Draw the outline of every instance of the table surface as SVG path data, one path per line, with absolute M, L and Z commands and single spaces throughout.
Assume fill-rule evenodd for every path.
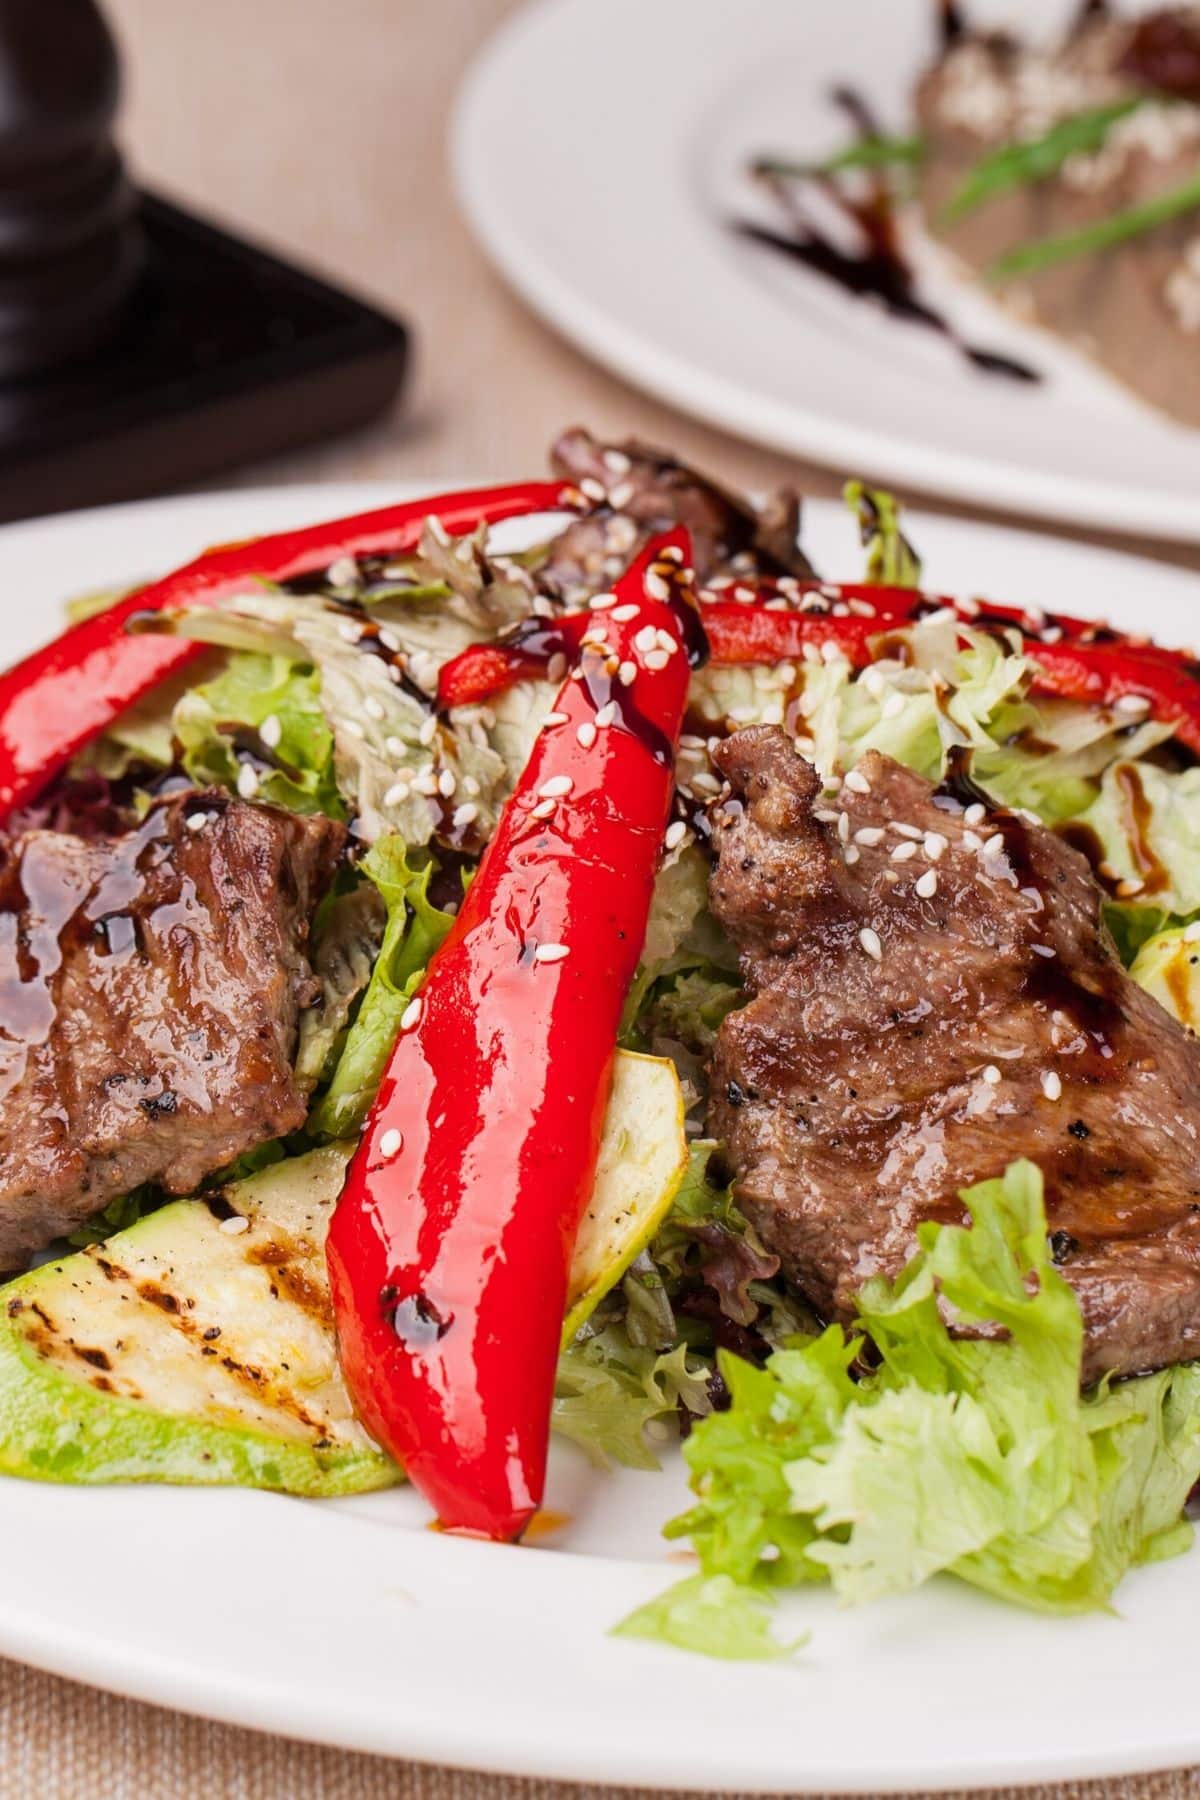
M 135 172 L 403 314 L 416 331 L 416 363 L 410 389 L 393 415 L 353 438 L 238 472 L 214 485 L 348 478 L 509 477 L 541 471 L 547 445 L 565 424 L 583 421 L 600 434 L 634 434 L 667 444 L 742 486 L 767 485 L 783 477 L 814 496 L 835 494 L 845 472 L 816 469 L 747 445 L 681 417 L 591 365 L 534 320 L 490 273 L 453 208 L 442 151 L 447 111 L 460 74 L 475 47 L 514 5 L 511 0 L 209 0 L 199 11 L 179 0 L 106 0 L 126 54 L 128 90 L 123 135 Z M 168 1794 L 181 1800 L 402 1796 L 422 1800 L 550 1800 L 570 1793 L 551 1784 L 478 1776 L 303 1746 L 140 1706 L 0 1661 L 0 1795 L 114 1800 Z M 1062 1800 L 1168 1800 L 1200 1794 L 1200 1770 L 1039 1791 Z M 1150 545 L 1152 552 L 1200 569 L 1200 552 Z

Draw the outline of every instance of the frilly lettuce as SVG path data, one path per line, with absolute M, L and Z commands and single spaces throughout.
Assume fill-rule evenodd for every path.
M 430 904 L 427 891 L 435 865 L 411 866 L 403 841 L 393 835 L 376 842 L 359 867 L 376 887 L 387 909 L 387 921 L 378 955 L 359 1008 L 327 1088 L 309 1117 L 309 1134 L 330 1139 L 347 1137 L 359 1129 L 378 1087 L 403 1014 L 422 979 L 427 964 L 450 928 L 452 916 Z
M 1037 1611 L 1068 1613 L 1107 1605 L 1115 1585 L 1133 1564 L 1176 1552 L 1191 1536 L 1181 1511 L 1200 1470 L 1200 1369 L 1192 1364 L 1079 1395 L 1082 1320 L 1075 1296 L 1049 1260 L 1039 1171 L 1019 1162 L 1002 1177 L 964 1192 L 971 1227 L 924 1224 L 915 1257 L 894 1284 L 878 1278 L 864 1287 L 853 1334 L 833 1325 L 815 1339 L 776 1351 L 762 1370 L 723 1354 L 720 1363 L 732 1404 L 698 1424 L 684 1448 L 699 1503 L 666 1533 L 693 1539 L 704 1579 L 727 1577 L 745 1596 L 763 1596 L 798 1582 L 827 1579 L 846 1603 L 903 1591 L 942 1571 Z M 660 1598 L 640 1621 L 665 1641 L 720 1654 L 720 1626 L 710 1609 L 696 1613 L 694 1582 Z M 1002 1326 L 1004 1336 L 952 1338 L 946 1316 L 963 1326 Z M 849 1371 L 870 1345 L 869 1369 L 855 1381 Z
M 170 717 L 170 732 L 177 744 L 184 771 L 199 784 L 219 784 L 235 790 L 241 766 L 239 752 L 251 755 L 259 777 L 255 797 L 302 814 L 323 812 L 340 819 L 345 814 L 334 778 L 333 738 L 320 703 L 320 680 L 314 668 L 282 656 L 239 652 L 230 655 L 224 669 L 211 680 L 189 688 L 178 700 Z M 276 721 L 280 735 L 269 746 L 258 733 L 268 719 Z

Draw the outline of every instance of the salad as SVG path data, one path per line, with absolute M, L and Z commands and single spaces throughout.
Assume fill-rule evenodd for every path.
M 929 595 L 890 496 L 848 485 L 867 565 L 853 582 L 824 579 L 803 554 L 794 494 L 753 506 L 663 453 L 574 431 L 555 445 L 551 481 L 440 496 L 210 553 L 146 589 L 77 600 L 64 635 L 0 677 L 0 802 L 6 811 L 0 937 L 0 1263 L 0 1471 L 36 1481 L 245 1484 L 320 1498 L 412 1481 L 447 1529 L 518 1540 L 538 1513 L 552 1431 L 595 1460 L 649 1470 L 681 1439 L 695 1504 L 665 1529 L 693 1547 L 696 1570 L 617 1629 L 725 1657 L 789 1655 L 770 1627 L 776 1593 L 815 1580 L 858 1602 L 947 1574 L 1049 1613 L 1106 1606 L 1127 1568 L 1187 1545 L 1186 1501 L 1200 1473 L 1200 789 L 1200 681 L 1188 653 L 1002 599 Z

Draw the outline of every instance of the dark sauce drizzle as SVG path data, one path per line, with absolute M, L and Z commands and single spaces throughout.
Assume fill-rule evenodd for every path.
M 843 250 L 825 231 L 799 213 L 787 181 L 758 167 L 755 172 L 786 215 L 791 229 L 775 229 L 742 219 L 732 222 L 735 233 L 797 262 L 855 297 L 875 299 L 893 316 L 936 332 L 950 341 L 971 364 L 986 373 L 1029 384 L 1041 382 L 1042 375 L 1030 365 L 1007 354 L 973 344 L 961 336 L 946 317 L 919 294 L 914 273 L 900 249 L 892 200 L 885 179 L 873 179 L 863 200 L 852 200 L 833 177 L 815 177 L 826 197 L 860 233 L 865 247 L 858 255 Z M 868 101 L 849 86 L 837 86 L 830 97 L 848 115 L 862 138 L 876 136 L 879 128 Z M 958 7 L 951 3 L 942 7 L 943 36 L 947 44 L 955 42 L 965 29 Z

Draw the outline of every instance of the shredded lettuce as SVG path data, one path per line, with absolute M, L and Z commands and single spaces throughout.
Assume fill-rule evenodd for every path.
M 215 679 L 190 688 L 176 703 L 170 722 L 185 772 L 199 784 L 219 784 L 235 790 L 246 758 L 259 776 L 255 797 L 302 814 L 322 812 L 341 819 L 344 811 L 334 777 L 333 738 L 320 703 L 320 678 L 313 666 L 278 655 L 235 652 Z M 269 744 L 260 734 L 269 719 L 279 728 L 277 738 L 272 727 Z
M 1147 880 L 1147 898 L 1174 915 L 1188 915 L 1200 909 L 1200 767 L 1173 772 L 1143 760 L 1134 765 L 1128 751 L 1105 772 L 1098 794 L 1082 818 L 1100 839 L 1106 859 L 1119 878 Z
M 453 916 L 430 903 L 427 891 L 435 866 L 430 860 L 414 868 L 402 840 L 393 835 L 377 841 L 359 867 L 376 887 L 388 911 L 381 947 L 360 1005 L 327 1089 L 309 1116 L 309 1135 L 330 1139 L 346 1138 L 360 1128 L 379 1084 L 403 1014 L 421 982 L 428 962 L 450 929 Z
M 1178 1552 L 1191 1538 L 1181 1509 L 1200 1472 L 1200 1367 L 1188 1364 L 1081 1396 L 1078 1386 L 1083 1329 L 1078 1302 L 1049 1259 L 1040 1172 L 1030 1163 L 1014 1163 L 1004 1176 L 963 1192 L 971 1226 L 923 1224 L 917 1252 L 897 1281 L 871 1280 L 861 1294 L 854 1332 L 833 1325 L 816 1338 L 777 1350 L 762 1370 L 721 1354 L 731 1405 L 698 1424 L 684 1448 L 698 1504 L 666 1529 L 668 1537 L 691 1537 L 705 1578 L 727 1577 L 744 1596 L 763 1596 L 799 1582 L 828 1580 L 843 1601 L 858 1602 L 912 1588 L 941 1571 L 1037 1611 L 1069 1613 L 1107 1605 L 1116 1584 L 1131 1565 Z M 696 1611 L 694 1586 L 662 1596 L 634 1622 L 662 1640 L 720 1654 L 721 1630 L 713 1608 Z M 952 1337 L 946 1319 L 964 1328 L 992 1328 L 989 1337 Z

